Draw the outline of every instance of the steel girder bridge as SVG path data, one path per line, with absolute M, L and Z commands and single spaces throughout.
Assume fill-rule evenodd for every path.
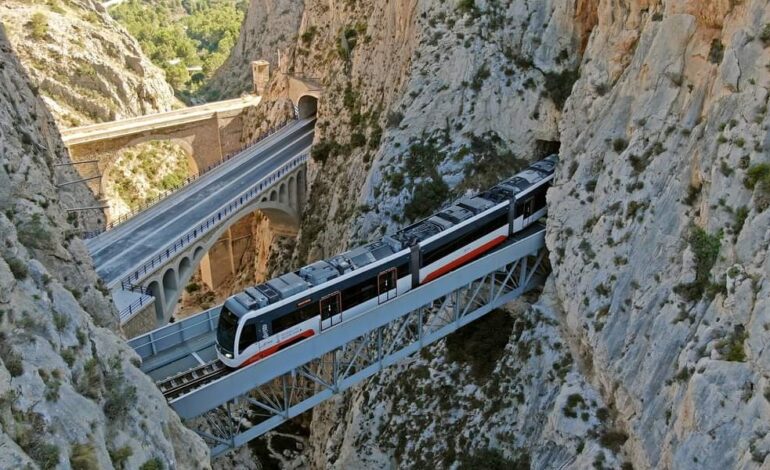
M 219 307 L 172 324 L 131 340 L 130 344 L 143 359 L 142 369 L 154 378 L 175 411 L 210 444 L 214 457 L 242 445 L 355 385 L 385 368 L 396 363 L 541 284 L 547 273 L 547 259 L 544 239 L 545 225 L 537 224 L 516 235 L 511 242 L 492 253 L 427 284 L 382 304 L 369 311 L 336 324 L 312 337 L 242 369 L 232 370 L 225 368 L 217 361 L 214 346 Z

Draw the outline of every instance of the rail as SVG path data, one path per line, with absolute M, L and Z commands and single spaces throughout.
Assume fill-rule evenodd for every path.
M 195 175 L 188 176 L 183 182 L 178 185 L 160 193 L 154 197 L 145 201 L 136 208 L 125 214 L 121 215 L 109 223 L 102 229 L 81 232 L 82 238 L 87 239 L 93 238 L 107 231 L 111 230 L 157 204 L 161 201 L 191 184 L 223 164 L 247 154 L 249 149 L 260 142 L 281 130 L 289 124 L 296 121 L 288 120 L 277 127 L 271 128 L 249 144 L 243 147 L 237 152 L 226 155 L 218 162 L 207 167 L 202 171 Z
M 308 153 L 293 158 L 288 162 L 260 180 L 222 207 L 213 215 L 207 218 L 197 226 L 189 231 L 159 253 L 153 256 L 130 274 L 121 279 L 120 284 L 123 289 L 130 289 L 134 283 L 147 274 L 154 272 L 153 268 L 162 265 L 164 261 L 170 258 L 181 249 L 187 246 L 193 241 L 197 240 L 213 228 L 219 226 L 220 221 L 225 220 L 245 204 L 250 202 L 273 184 L 308 160 Z
M 160 381 L 156 384 L 168 401 L 179 396 L 194 390 L 223 376 L 231 371 L 220 361 L 216 360 L 211 362 L 183 372 L 169 378 Z

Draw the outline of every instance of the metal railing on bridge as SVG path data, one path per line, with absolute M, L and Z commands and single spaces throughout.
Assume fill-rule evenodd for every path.
M 246 367 L 222 375 L 221 369 L 212 368 L 213 362 L 201 365 L 217 372 L 208 383 L 197 377 L 188 390 L 176 384 L 175 393 L 167 396 L 170 404 L 184 420 L 204 417 L 187 423 L 191 426 L 204 426 L 198 432 L 212 446 L 212 455 L 216 456 L 241 445 L 343 391 L 528 291 L 544 280 L 547 268 L 543 225 L 538 224 L 517 235 L 513 241 L 493 253 L 350 319 L 346 319 L 314 336 Z M 172 325 L 134 339 L 130 343 L 144 360 L 143 370 L 161 381 L 168 375 L 186 371 L 174 369 L 169 361 L 187 353 L 214 348 L 215 325 L 210 311 L 203 322 L 190 317 L 180 325 Z M 164 374 L 157 374 L 162 366 Z
M 182 183 L 178 185 L 160 193 L 154 197 L 145 201 L 136 208 L 127 213 L 121 215 L 109 223 L 102 229 L 90 231 L 84 231 L 81 238 L 88 239 L 93 238 L 122 224 L 133 218 L 137 215 L 154 206 L 159 202 L 172 195 L 191 184 L 215 169 L 232 160 L 247 154 L 251 147 L 261 142 L 265 139 L 273 135 L 291 123 L 296 122 L 296 120 L 289 120 L 277 127 L 269 129 L 266 133 L 262 134 L 256 139 L 236 152 L 226 155 L 218 162 L 207 167 L 195 175 L 188 176 Z

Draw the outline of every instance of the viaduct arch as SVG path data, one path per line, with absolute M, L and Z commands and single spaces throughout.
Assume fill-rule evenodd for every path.
M 127 334 L 151 330 L 169 322 L 175 310 L 183 289 L 188 283 L 197 269 L 201 267 L 203 282 L 211 287 L 215 287 L 234 273 L 237 267 L 236 262 L 243 254 L 246 246 L 235 243 L 244 232 L 238 230 L 239 222 L 256 211 L 260 211 L 269 219 L 271 230 L 276 236 L 296 236 L 299 226 L 301 210 L 304 205 L 306 180 L 304 165 L 277 183 L 257 199 L 243 206 L 235 215 L 172 259 L 151 277 L 143 281 L 154 298 L 152 307 L 126 322 L 124 328 Z

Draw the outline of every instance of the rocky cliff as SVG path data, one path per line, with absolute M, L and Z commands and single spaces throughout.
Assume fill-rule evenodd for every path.
M 138 359 L 117 333 L 117 318 L 107 290 L 98 281 L 85 247 L 77 235 L 78 216 L 66 208 L 97 203 L 87 189 L 70 186 L 68 190 L 59 190 L 53 185 L 58 177 L 73 178 L 55 165 L 69 160 L 50 114 L 16 58 L 2 27 L 0 29 L 0 205 L 0 437 L 0 468 L 106 468 L 138 468 L 148 462 L 154 468 L 209 468 L 208 450 L 200 438 L 184 427 L 149 378 L 137 369 Z
M 531 160 L 562 147 L 557 180 L 549 195 L 548 241 L 553 273 L 540 300 L 531 308 L 518 308 L 505 329 L 505 315 L 498 316 L 504 352 L 480 382 L 472 363 L 459 362 L 449 340 L 314 411 L 310 451 L 303 457 L 315 467 L 476 466 L 506 458 L 509 465 L 545 467 L 746 468 L 762 466 L 770 449 L 767 425 L 770 391 L 765 369 L 768 316 L 770 169 L 767 100 L 770 31 L 767 1 L 669 1 L 602 2 L 594 0 L 436 2 L 425 0 L 333 2 L 307 0 L 285 70 L 297 76 L 319 77 L 324 87 L 310 172 L 311 198 L 293 258 L 277 257 L 276 270 L 295 267 L 391 231 L 426 214 L 457 195 L 492 184 Z M 473 331 L 457 333 L 473 345 Z M 488 353 L 482 348 L 468 350 L 470 356 Z
M 770 446 L 767 424 L 770 407 L 765 345 L 768 335 L 770 258 L 766 255 L 770 238 L 770 171 L 767 105 L 769 80 L 765 66 L 770 58 L 770 9 L 764 1 L 727 2 L 678 0 L 670 3 L 630 2 L 623 6 L 602 1 L 596 8 L 598 21 L 581 66 L 581 78 L 576 84 L 561 120 L 562 162 L 555 187 L 549 194 L 549 246 L 554 267 L 553 280 L 571 345 L 591 365 L 584 373 L 614 407 L 629 439 L 624 449 L 637 468 L 748 468 L 766 465 Z
M 166 82 L 162 71 L 153 65 L 143 54 L 136 40 L 109 16 L 98 0 L 52 0 L 45 2 L 32 2 L 20 0 L 7 0 L 0 3 L 0 20 L 5 26 L 9 39 L 28 74 L 59 125 L 69 127 L 169 110 L 177 104 L 173 90 Z
M 299 27 L 304 0 L 252 0 L 249 5 L 239 38 L 226 61 L 205 86 L 204 93 L 216 99 L 233 98 L 245 92 L 252 92 L 252 81 L 251 60 L 268 60 L 274 68 L 286 61 L 291 50 L 297 39 L 296 35 Z

